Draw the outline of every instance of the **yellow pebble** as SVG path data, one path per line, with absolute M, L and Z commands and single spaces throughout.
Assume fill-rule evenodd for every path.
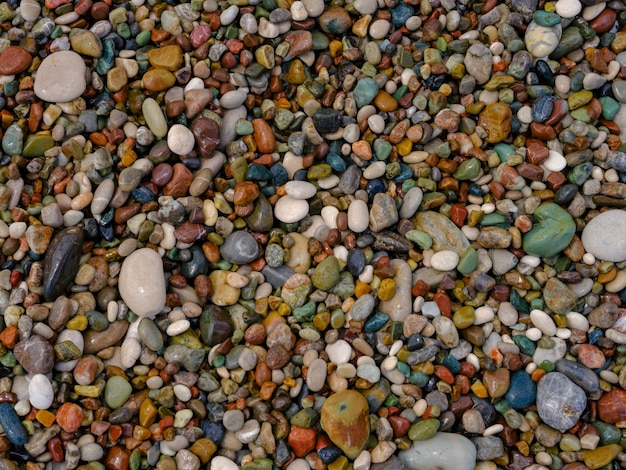
M 471 385 L 471 389 L 477 397 L 482 398 L 488 398 L 488 394 L 487 390 L 484 385 L 480 380 L 478 380 Z
M 331 57 L 337 57 L 342 54 L 343 48 L 341 41 L 335 40 L 334 40 L 329 43 L 329 49 Z
M 36 418 L 43 426 L 48 427 L 49 427 L 54 423 L 55 419 L 55 415 L 52 413 L 46 410 L 39 410 L 36 414 Z
M 396 282 L 392 279 L 385 279 L 381 281 L 380 286 L 378 290 L 378 298 L 383 301 L 389 300 L 394 297 L 396 286 Z
M 591 470 L 595 470 L 605 466 L 614 460 L 621 452 L 621 446 L 618 444 L 611 444 L 599 447 L 594 450 L 588 450 L 584 451 L 584 464 Z
M 82 314 L 79 314 L 70 319 L 66 324 L 66 327 L 71 330 L 83 331 L 87 329 L 88 325 L 88 320 L 86 316 Z
M 546 2 L 546 4 L 544 6 L 544 10 L 550 12 L 554 12 L 556 11 L 555 4 L 552 2 Z
M 443 84 L 439 89 L 440 92 L 446 96 L 449 96 L 452 92 L 452 88 L 447 84 Z
M 283 384 L 291 388 L 292 386 L 293 388 L 296 384 L 296 380 L 294 378 L 288 377 L 283 380 Z
M 291 309 L 289 305 L 285 303 L 281 303 L 278 308 L 278 314 L 284 317 L 288 316 L 291 312 Z
M 434 373 L 434 366 L 432 362 L 428 361 L 417 364 L 411 368 L 418 372 L 420 372 L 426 375 L 430 375 Z
M 348 468 L 348 459 L 344 456 L 339 456 L 339 457 L 332 462 L 333 463 L 328 464 L 327 469 L 330 470 L 347 470 Z
M 400 156 L 405 156 L 411 153 L 413 146 L 413 142 L 409 139 L 405 137 L 398 145 L 397 143 L 397 148 L 398 154 L 402 155 Z
M 369 284 L 364 283 L 360 281 L 357 281 L 355 287 L 355 296 L 358 298 L 365 294 L 369 293 L 371 290 Z

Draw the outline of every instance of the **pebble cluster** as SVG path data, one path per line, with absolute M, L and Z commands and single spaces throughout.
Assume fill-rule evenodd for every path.
M 227 0 L 76 0 L 10 0 L 0 3 L 0 459 L 1 469 L 58 470 L 238 470 L 465 470 L 480 469 L 615 470 L 626 467 L 626 177 L 626 4 L 617 0 Z

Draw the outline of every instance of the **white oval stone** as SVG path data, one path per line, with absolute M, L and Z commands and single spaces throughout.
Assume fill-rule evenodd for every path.
M 302 199 L 300 200 L 308 199 L 312 197 L 316 194 L 317 190 L 315 186 L 311 183 L 304 181 L 290 181 L 285 184 L 285 190 L 287 195 L 295 199 Z
M 548 336 L 552 336 L 556 335 L 557 329 L 556 325 L 552 319 L 547 313 L 537 309 L 535 309 L 530 312 L 530 318 L 533 324 L 543 333 Z
M 351 346 L 344 340 L 339 340 L 334 343 L 327 345 L 325 349 L 330 361 L 336 364 L 340 364 L 347 363 L 350 359 L 351 354 L 352 350 Z
M 419 441 L 415 441 L 409 450 L 399 452 L 399 457 L 406 468 L 413 470 L 424 470 L 436 467 L 448 470 L 473 470 L 476 463 L 476 448 L 472 442 L 467 438 L 458 434 L 438 432 L 433 437 L 427 440 Z
M 149 128 L 158 139 L 165 137 L 168 131 L 167 122 L 161 109 L 157 102 L 152 98 L 146 98 L 142 105 L 142 112 Z
M 555 5 L 555 10 L 557 14 L 563 18 L 572 18 L 579 14 L 582 9 L 582 3 L 578 0 L 559 0 Z
M 431 259 L 431 266 L 435 269 L 442 271 L 449 271 L 455 268 L 460 260 L 459 256 L 456 252 L 449 250 L 444 250 L 434 254 Z
M 375 13 L 378 7 L 377 0 L 356 0 L 353 5 L 356 10 L 362 15 L 371 15 Z
M 215 456 L 211 461 L 210 470 L 240 470 L 237 464 L 231 460 L 225 457 L 221 456 Z
M 51 406 L 54 400 L 54 391 L 49 379 L 44 374 L 35 374 L 31 380 L 29 386 L 29 400 L 32 406 L 41 410 L 46 410 Z
M 378 178 L 384 175 L 386 170 L 386 163 L 383 161 L 378 161 L 371 164 L 364 170 L 363 175 L 364 178 L 369 180 Z
M 526 48 L 534 57 L 539 58 L 545 57 L 549 55 L 555 50 L 558 45 L 562 35 L 562 28 L 560 24 L 555 26 L 547 27 L 541 26 L 533 21 L 531 21 L 526 30 L 524 41 L 526 45 Z
M 81 56 L 77 53 L 72 51 L 60 51 L 47 56 L 42 62 L 37 70 L 34 85 L 34 91 L 37 97 L 45 101 L 52 102 L 69 102 L 81 96 L 86 88 L 86 81 L 85 76 L 86 68 L 85 63 Z
M 245 101 L 247 97 L 247 93 L 243 90 L 238 90 L 230 91 L 224 94 L 220 99 L 220 105 L 225 109 L 234 109 L 242 105 Z
M 166 288 L 162 261 L 160 257 L 155 251 L 148 248 L 143 248 L 135 251 L 123 261 L 119 277 L 119 289 L 121 297 L 131 310 L 139 317 L 148 317 L 159 313 L 165 305 L 166 297 Z
M 543 162 L 543 166 L 548 170 L 552 172 L 558 172 L 562 170 L 566 167 L 567 163 L 565 157 L 558 152 L 554 151 L 555 150 L 550 150 L 548 159 Z
M 307 386 L 312 392 L 316 392 L 320 391 L 323 387 L 325 383 L 327 375 L 327 365 L 325 361 L 321 359 L 316 359 L 312 361 L 309 367 L 307 375 Z
M 365 231 L 368 227 L 369 223 L 369 212 L 367 204 L 363 201 L 358 199 L 352 202 L 348 208 L 348 226 L 353 232 L 357 233 L 361 233 Z
M 599 260 L 616 262 L 620 262 L 626 260 L 626 237 L 623 236 L 626 231 L 626 211 L 618 209 L 604 212 L 595 217 L 587 224 L 582 233 L 581 239 L 585 250 L 593 255 Z
M 308 17 L 308 12 L 306 8 L 302 2 L 297 0 L 291 4 L 290 10 L 292 17 L 293 21 L 305 21 Z
M 385 38 L 389 31 L 391 25 L 389 21 L 383 19 L 374 21 L 370 27 L 369 34 L 374 39 L 381 39 Z
M 297 199 L 287 195 L 278 200 L 274 208 L 274 214 L 277 219 L 285 223 L 294 223 L 303 219 L 308 214 L 309 206 L 307 200 Z
M 174 124 L 169 130 L 167 138 L 167 143 L 170 150 L 177 155 L 187 155 L 193 150 L 195 143 L 195 139 L 193 134 L 190 129 L 180 124 Z

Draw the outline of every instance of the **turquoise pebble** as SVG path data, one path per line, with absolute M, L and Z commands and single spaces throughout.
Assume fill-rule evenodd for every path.
M 613 120 L 616 115 L 620 109 L 620 104 L 614 99 L 608 96 L 599 97 L 599 101 L 602 107 L 602 115 L 604 119 L 609 120 Z
M 543 10 L 538 10 L 533 14 L 533 19 L 537 24 L 541 26 L 548 27 L 555 26 L 561 22 L 561 18 L 557 13 L 550 12 Z
M 535 383 L 527 372 L 520 370 L 512 373 L 510 380 L 510 386 L 505 396 L 505 398 L 512 408 L 517 409 L 521 409 L 530 406 L 535 402 L 537 391 Z
M 353 94 L 355 98 L 358 109 L 371 103 L 378 93 L 379 90 L 376 81 L 371 78 L 367 77 L 358 81 Z
M 390 317 L 386 313 L 382 312 L 378 312 L 370 317 L 365 324 L 364 328 L 365 332 L 375 332 L 380 330 L 388 321 Z

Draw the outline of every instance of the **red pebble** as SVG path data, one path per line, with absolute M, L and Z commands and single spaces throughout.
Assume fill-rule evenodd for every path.
M 288 437 L 288 442 L 297 457 L 304 457 L 309 453 L 314 450 L 316 443 L 316 432 L 312 429 L 302 428 L 293 426 Z

